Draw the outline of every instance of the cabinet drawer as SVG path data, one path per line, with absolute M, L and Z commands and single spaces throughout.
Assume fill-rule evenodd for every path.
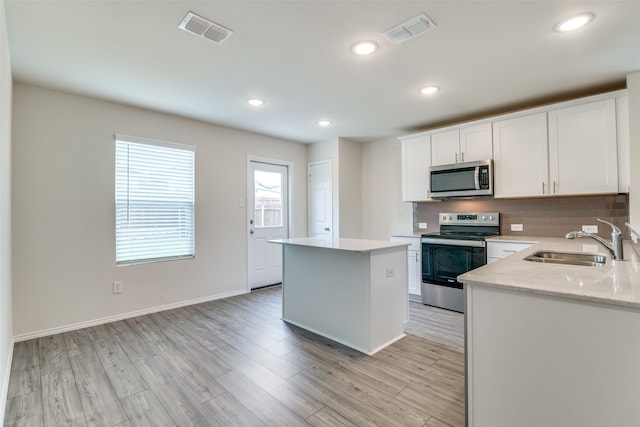
M 487 242 L 487 258 L 503 258 L 507 256 L 511 255 L 519 251 L 527 248 L 533 245 L 533 243 L 526 243 L 504 242 L 493 242 L 489 241 L 491 242 Z

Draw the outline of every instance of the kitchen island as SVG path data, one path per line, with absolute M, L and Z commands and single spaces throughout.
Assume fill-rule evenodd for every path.
M 269 241 L 283 246 L 283 291 L 282 320 L 318 334 L 369 355 L 373 354 L 405 336 L 404 328 L 408 319 L 407 244 L 402 242 L 379 241 L 355 239 L 296 238 Z
M 636 426 L 640 419 L 640 310 L 640 263 L 633 249 L 625 242 L 625 260 L 611 262 L 608 251 L 591 239 L 540 238 L 539 243 L 496 262 L 461 275 L 458 279 L 465 284 L 466 314 L 467 427 L 532 426 Z M 596 253 L 608 256 L 606 264 L 600 267 L 552 264 L 526 261 L 524 257 L 541 250 Z

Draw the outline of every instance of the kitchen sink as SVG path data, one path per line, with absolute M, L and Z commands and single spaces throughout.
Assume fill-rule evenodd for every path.
M 535 262 L 550 263 L 571 265 L 600 267 L 606 265 L 606 256 L 597 254 L 561 252 L 551 251 L 537 251 L 524 258 L 524 260 Z

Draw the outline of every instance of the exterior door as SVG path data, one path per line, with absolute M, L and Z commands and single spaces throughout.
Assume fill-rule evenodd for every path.
M 332 236 L 332 232 L 333 228 L 332 219 L 333 210 L 332 205 L 332 168 L 331 159 L 309 163 L 308 168 L 308 187 L 309 201 L 308 205 L 309 215 L 309 235 L 313 237 L 320 236 Z
M 272 239 L 281 239 L 288 238 L 288 166 L 251 160 L 249 164 L 248 195 L 248 272 L 249 287 L 253 289 L 282 282 L 282 245 L 267 242 Z

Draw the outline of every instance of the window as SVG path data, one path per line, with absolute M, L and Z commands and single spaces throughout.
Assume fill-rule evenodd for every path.
M 254 202 L 255 210 L 254 215 L 256 228 L 282 227 L 282 173 L 257 170 L 254 173 L 254 180 L 255 196 Z
M 191 257 L 195 256 L 194 231 L 194 187 L 195 147 L 191 147 L 132 137 L 116 135 L 115 195 L 116 263 L 120 265 Z

